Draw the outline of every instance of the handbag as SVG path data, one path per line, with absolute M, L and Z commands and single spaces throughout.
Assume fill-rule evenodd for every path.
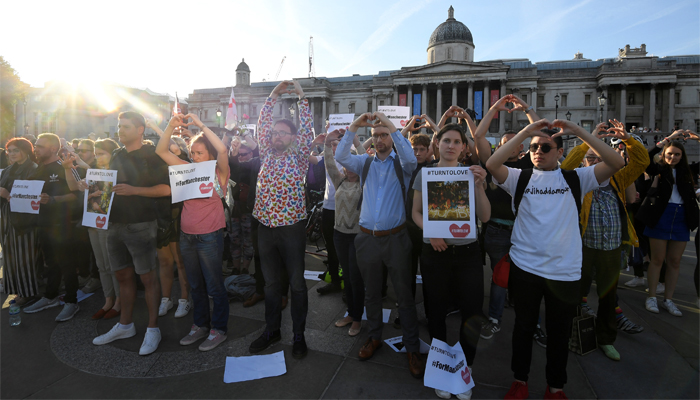
M 506 253 L 498 262 L 494 267 L 492 278 L 494 283 L 498 286 L 507 289 L 508 287 L 509 276 L 511 261 L 509 254 L 510 253 Z
M 569 342 L 569 350 L 580 355 L 585 355 L 596 350 L 598 348 L 595 327 L 595 318 L 591 315 L 583 313 L 581 307 L 577 306 L 577 316 L 573 318 L 571 336 Z
M 656 175 L 651 186 L 635 215 L 635 219 L 639 220 L 648 226 L 653 226 L 658 220 L 657 216 L 659 212 L 658 191 L 658 185 L 659 175 Z

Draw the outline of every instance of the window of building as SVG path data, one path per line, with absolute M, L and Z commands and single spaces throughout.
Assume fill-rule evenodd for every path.
M 683 122 L 682 120 L 675 120 L 674 126 L 674 130 L 682 128 Z
M 563 107 L 567 107 L 568 105 L 568 95 L 566 94 L 561 94 L 561 106 Z
M 355 103 L 353 102 L 349 104 L 349 113 L 354 114 L 355 112 Z
M 435 49 L 431 50 L 430 55 L 430 62 L 433 63 L 435 62 L 435 57 L 434 50 Z
M 373 110 L 372 105 L 373 107 L 373 102 L 372 100 L 368 100 L 367 103 L 367 111 L 370 112 Z
M 379 103 L 380 107 L 381 106 L 385 105 L 385 101 L 384 100 L 380 100 Z
M 614 106 L 615 104 L 616 95 L 612 95 L 608 97 L 606 94 L 607 100 L 607 104 L 610 106 Z M 596 100 L 597 101 L 598 101 L 597 97 Z M 624 101 L 624 100 L 625 99 L 621 100 Z
M 208 110 L 204 110 L 204 119 L 207 120 L 208 118 Z
M 452 48 L 447 47 L 449 48 L 447 48 L 447 53 L 446 57 L 449 61 L 450 60 L 452 59 Z
M 334 113 L 337 114 L 339 113 L 339 102 L 334 102 Z
M 527 103 L 528 99 L 528 94 L 523 94 L 521 97 L 524 102 Z
M 588 132 L 592 132 L 594 125 L 593 121 L 589 120 L 582 120 L 581 123 L 582 128 L 584 129 Z
M 252 107 L 251 105 L 251 112 L 252 110 L 251 115 L 253 119 L 254 117 L 258 115 L 257 110 L 257 106 L 253 105 Z
M 590 94 L 586 94 L 584 98 L 584 106 L 591 106 L 591 96 Z
M 675 103 L 673 104 L 681 104 L 681 98 L 680 93 L 681 92 L 677 91 L 675 93 Z
M 632 106 L 636 104 L 636 98 L 635 93 L 629 93 L 628 96 L 627 105 L 632 105 Z
M 537 100 L 537 106 L 538 108 L 543 107 L 545 107 L 545 96 L 543 95 L 538 95 Z

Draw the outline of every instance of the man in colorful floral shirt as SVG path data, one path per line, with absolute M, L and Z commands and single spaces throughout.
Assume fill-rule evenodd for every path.
M 261 110 L 258 124 L 261 167 L 257 184 L 253 217 L 259 221 L 258 240 L 262 269 L 266 284 L 265 288 L 266 328 L 262 335 L 251 344 L 249 349 L 251 353 L 257 353 L 264 350 L 271 344 L 280 340 L 281 310 L 281 276 L 283 269 L 287 271 L 292 292 L 291 299 L 291 312 L 293 323 L 293 357 L 303 358 L 307 352 L 304 334 L 308 305 L 307 289 L 304 277 L 304 262 L 306 241 L 304 221 L 306 217 L 304 179 L 309 165 L 308 156 L 313 136 L 313 122 L 309 104 L 298 82 L 284 81 L 275 87 Z M 298 95 L 300 127 L 298 132 L 293 122 L 284 119 L 272 122 L 272 113 L 278 97 L 286 93 Z

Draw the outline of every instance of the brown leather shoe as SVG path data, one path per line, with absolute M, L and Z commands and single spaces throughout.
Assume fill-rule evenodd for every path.
M 255 293 L 255 294 L 245 301 L 243 304 L 244 307 L 250 307 L 261 301 L 265 299 L 265 296 L 257 293 Z
M 287 296 L 283 296 L 281 302 L 281 310 L 283 310 L 287 307 L 288 303 L 288 298 Z
M 406 355 L 408 356 L 409 370 L 411 374 L 414 378 L 419 379 L 423 377 L 425 369 L 425 366 L 423 358 L 421 354 L 417 352 L 411 352 Z
M 359 352 L 359 360 L 364 361 L 368 360 L 374 355 L 375 351 L 382 347 L 382 343 L 381 340 L 374 340 L 370 336 L 361 348 Z

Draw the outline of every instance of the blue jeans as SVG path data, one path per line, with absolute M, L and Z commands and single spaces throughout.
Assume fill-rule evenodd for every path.
M 229 315 L 229 305 L 227 293 L 224 284 L 221 262 L 223 253 L 223 229 L 212 233 L 195 235 L 187 234 L 181 231 L 180 242 L 180 248 L 186 271 L 188 281 L 191 287 L 191 293 L 194 305 L 193 310 L 194 324 L 200 327 L 213 328 L 226 334 Z M 210 317 L 209 296 L 213 297 L 213 310 Z
M 493 270 L 500 259 L 508 252 L 511 246 L 511 230 L 492 224 L 488 224 L 486 230 L 484 240 L 484 244 L 486 252 L 489 256 L 491 269 Z M 505 303 L 507 290 L 495 284 L 491 279 L 489 306 L 489 310 L 488 314 L 489 318 L 496 319 L 500 324 Z
M 357 234 L 348 234 L 334 230 L 334 242 L 340 264 L 343 268 L 344 286 L 347 302 L 348 315 L 355 321 L 360 322 L 363 313 L 364 307 L 365 290 L 364 283 L 357 264 L 356 251 L 354 241 Z

